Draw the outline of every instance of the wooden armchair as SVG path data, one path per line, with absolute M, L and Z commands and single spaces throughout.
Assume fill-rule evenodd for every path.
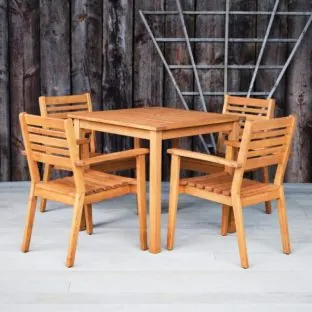
M 143 250 L 147 249 L 146 224 L 146 197 L 145 174 L 145 155 L 149 153 L 147 149 L 136 149 L 103 155 L 81 160 L 79 156 L 79 147 L 77 143 L 73 124 L 70 119 L 63 120 L 36 116 L 20 113 L 20 122 L 31 179 L 31 183 L 24 236 L 21 250 L 26 253 L 29 248 L 36 207 L 37 197 L 60 202 L 74 206 L 71 232 L 66 264 L 67 268 L 73 266 L 74 262 L 79 231 L 83 210 L 85 210 L 87 231 L 90 235 L 93 229 L 91 204 L 107 199 L 132 193 L 137 194 L 137 200 L 140 230 L 140 246 Z M 113 160 L 123 160 L 133 156 L 136 160 L 137 179 L 126 178 L 90 169 L 90 165 Z M 46 180 L 40 181 L 38 162 L 51 166 L 57 166 L 73 172 L 73 176 L 52 180 Z
M 240 123 L 240 138 L 242 135 L 244 126 L 246 120 L 252 121 L 267 120 L 274 118 L 275 99 L 261 99 L 241 97 L 226 95 L 224 97 L 224 104 L 222 113 L 232 115 L 243 117 Z M 187 159 L 183 159 L 181 163 L 181 168 L 187 170 L 197 171 L 205 173 L 213 173 L 223 171 L 224 167 L 223 165 L 204 162 L 201 160 Z M 217 144 L 217 155 L 224 156 L 224 151 L 225 147 L 224 142 L 226 138 L 226 133 L 219 133 Z M 267 183 L 269 182 L 269 172 L 268 167 L 262 168 L 263 174 L 263 181 Z M 265 206 L 265 211 L 268 215 L 272 212 L 271 203 L 266 201 Z
M 283 253 L 290 254 L 290 247 L 286 211 L 283 181 L 285 171 L 289 156 L 290 148 L 295 126 L 295 118 L 291 116 L 285 118 L 263 121 L 246 121 L 241 141 L 225 141 L 227 148 L 226 153 L 227 157 L 223 158 L 179 149 L 172 149 L 167 151 L 172 154 L 170 188 L 167 246 L 169 250 L 173 249 L 178 199 L 179 192 L 210 200 L 222 204 L 222 223 L 221 234 L 225 236 L 227 232 L 229 209 L 233 206 L 241 263 L 242 268 L 249 268 L 245 238 L 242 208 L 251 205 L 273 200 L 277 200 L 277 208 L 281 230 Z M 223 165 L 225 170 L 205 176 L 183 179 L 179 179 L 181 157 Z M 274 183 L 260 182 L 244 178 L 244 172 L 269 166 L 277 165 Z M 238 157 L 233 159 L 233 147 L 239 148 Z
M 92 103 L 90 93 L 86 93 L 77 95 L 57 96 L 43 96 L 39 97 L 40 113 L 42 117 L 48 117 L 53 118 L 66 119 L 68 114 L 73 112 L 80 111 L 92 111 Z M 136 164 L 135 157 L 131 157 L 126 159 L 113 159 L 100 164 L 95 164 L 94 169 L 101 171 L 109 172 L 113 172 L 119 170 L 123 170 L 135 168 Z M 96 150 L 96 140 L 94 131 L 85 131 L 85 134 L 89 135 L 90 140 L 89 147 L 89 152 L 91 157 L 97 155 Z M 47 181 L 50 179 L 53 167 L 49 164 L 45 164 L 44 171 L 43 180 Z M 40 211 L 43 212 L 46 210 L 46 199 L 42 199 L 40 205 Z

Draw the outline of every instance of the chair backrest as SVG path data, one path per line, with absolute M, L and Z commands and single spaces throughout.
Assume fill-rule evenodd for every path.
M 295 117 L 292 116 L 262 121 L 246 121 L 244 131 L 240 145 L 237 161 L 240 163 L 244 164 L 242 168 L 234 170 L 238 179 L 242 176 L 244 172 L 253 169 L 261 168 L 272 165 L 277 165 L 277 170 L 275 175 L 274 184 L 281 185 L 283 181 L 291 147 L 291 142 L 293 137 L 295 126 Z
M 244 115 L 246 120 L 265 120 L 270 119 L 274 117 L 275 101 L 274 99 L 260 99 L 225 95 L 224 98 L 223 114 L 227 114 L 239 116 Z
M 224 95 L 224 104 L 222 113 L 225 114 L 238 116 L 242 116 L 245 118 L 240 121 L 241 130 L 240 134 L 242 135 L 244 126 L 246 120 L 256 121 L 257 120 L 268 120 L 274 118 L 275 100 L 273 99 L 261 99 Z M 218 152 L 222 152 L 222 149 L 224 149 L 224 145 L 225 135 L 221 133 L 218 139 Z
M 63 120 L 59 119 L 41 117 L 24 113 L 21 113 L 19 117 L 24 143 L 27 158 L 32 181 L 39 182 L 40 178 L 38 167 L 38 163 L 44 163 L 63 168 L 73 172 L 75 181 L 82 178 L 81 173 L 79 168 L 75 166 L 75 162 L 79 159 L 79 147 L 75 135 L 74 127 L 70 119 Z
M 54 96 L 39 96 L 39 103 L 41 116 L 55 118 L 66 119 L 68 114 L 77 111 L 92 111 L 92 105 L 91 98 L 89 93 L 86 93 L 78 95 Z
M 57 118 L 64 119 L 68 118 L 68 113 L 76 112 L 81 111 L 87 111 L 92 112 L 92 103 L 90 93 L 85 93 L 78 95 L 54 96 L 40 96 L 39 99 L 40 114 L 44 117 Z M 94 154 L 96 144 L 95 139 L 95 135 L 94 131 L 91 131 L 90 146 L 90 152 Z

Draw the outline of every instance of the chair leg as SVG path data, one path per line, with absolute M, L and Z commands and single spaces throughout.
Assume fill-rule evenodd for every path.
M 269 167 L 264 167 L 263 170 L 263 180 L 265 183 L 269 183 L 270 182 L 269 175 Z M 272 206 L 270 201 L 266 201 L 265 204 L 265 213 L 267 214 L 271 214 L 272 212 Z
M 168 250 L 172 250 L 174 245 L 174 239 L 176 223 L 177 211 L 178 200 L 179 190 L 180 165 L 180 157 L 175 155 L 172 155 L 171 163 L 170 186 L 169 205 L 168 218 L 167 241 L 167 248 Z
M 85 210 L 84 210 L 81 217 L 80 227 L 80 231 L 85 231 L 86 229 L 86 215 Z
M 28 202 L 26 221 L 24 233 L 23 240 L 21 248 L 21 251 L 26 252 L 30 251 L 29 250 L 30 243 L 35 214 L 37 201 L 37 197 L 34 196 L 34 185 L 32 185 L 30 191 Z
M 91 204 L 88 204 L 84 205 L 84 213 L 86 226 L 86 230 L 87 234 L 91 235 L 93 232 L 93 225 L 92 210 L 92 206 Z M 80 228 L 81 230 L 81 227 Z
M 226 237 L 227 233 L 234 233 L 236 232 L 236 228 L 235 223 L 233 209 L 231 206 L 223 205 L 222 206 L 222 216 L 221 231 L 221 235 Z
M 233 207 L 230 207 L 229 213 L 228 226 L 228 233 L 235 233 L 236 231 L 235 220 L 234 216 Z
M 226 205 L 222 205 L 222 210 L 221 227 L 221 234 L 222 236 L 226 236 L 228 232 L 229 217 L 230 211 L 230 206 Z
M 145 159 L 145 155 L 144 155 L 137 156 L 136 161 L 137 186 L 137 210 L 139 222 L 140 240 L 140 246 L 141 250 L 147 250 L 148 248 L 147 237 L 147 225 L 146 202 L 146 184 Z
M 242 205 L 241 204 L 240 199 L 235 199 L 233 203 L 233 208 L 234 216 L 236 227 L 238 243 L 240 256 L 241 263 L 241 267 L 246 269 L 249 267 L 248 260 L 245 235 L 243 217 Z
M 69 244 L 67 256 L 66 265 L 68 267 L 72 267 L 74 263 L 76 251 L 79 232 L 81 220 L 83 212 L 84 202 L 84 194 L 77 194 L 75 198 L 74 208 L 73 211 L 73 215 L 71 231 Z
M 280 191 L 280 197 L 277 201 L 277 208 L 280 226 L 281 235 L 283 252 L 286 254 L 290 254 L 291 252 L 290 241 L 289 236 L 288 225 L 286 209 L 286 205 L 284 191 L 282 188 Z
M 49 164 L 44 164 L 44 171 L 43 178 L 43 182 L 45 182 L 49 181 L 51 177 L 52 169 L 53 167 Z M 40 205 L 40 212 L 45 212 L 46 210 L 47 199 L 41 198 Z

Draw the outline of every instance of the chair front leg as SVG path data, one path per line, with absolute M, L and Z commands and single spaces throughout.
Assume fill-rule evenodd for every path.
M 50 180 L 52 172 L 53 166 L 52 166 L 49 164 L 44 164 L 43 182 L 48 182 Z M 41 198 L 40 207 L 40 212 L 45 212 L 46 210 L 47 199 Z
M 235 222 L 237 235 L 239 251 L 240 254 L 241 266 L 246 269 L 249 267 L 247 251 L 245 235 L 243 217 L 243 213 L 242 208 L 241 201 L 239 197 L 233 197 L 232 199 L 233 205 L 233 209 Z
M 264 167 L 263 170 L 263 181 L 266 183 L 270 183 L 269 174 L 269 167 Z M 272 206 L 270 201 L 266 201 L 265 204 L 265 213 L 267 214 L 271 214 L 272 212 Z
M 181 160 L 179 156 L 173 155 L 172 156 L 171 162 L 170 185 L 169 205 L 168 218 L 167 241 L 167 248 L 168 250 L 172 250 L 174 245 L 174 239 L 176 223 L 177 210 L 179 190 L 180 167 L 180 164 Z
M 66 264 L 67 267 L 72 267 L 74 263 L 77 245 L 78 238 L 83 210 L 84 205 L 84 201 L 85 195 L 83 194 L 76 194 L 75 199 L 73 213 L 72 225 L 68 250 Z
M 35 214 L 37 201 L 37 197 L 34 196 L 34 191 L 35 187 L 33 183 L 31 186 L 29 195 L 27 212 L 26 221 L 23 239 L 21 250 L 24 252 L 28 252 L 29 250 L 30 243 Z
M 140 247 L 143 251 L 148 249 L 147 236 L 147 225 L 146 202 L 146 176 L 145 155 L 140 155 L 136 157 L 136 167 L 137 189 L 137 211 L 139 220 L 140 242 Z
M 286 207 L 285 196 L 283 188 L 281 186 L 280 193 L 280 197 L 277 201 L 277 208 L 280 226 L 281 235 L 282 241 L 283 252 L 286 254 L 290 254 L 291 252 L 290 241 L 289 237 L 288 224 L 287 218 Z

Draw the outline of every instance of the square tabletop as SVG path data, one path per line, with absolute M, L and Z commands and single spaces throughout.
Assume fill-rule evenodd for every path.
M 146 108 L 135 108 L 88 112 L 73 112 L 68 114 L 68 117 L 83 120 L 109 124 L 113 125 L 130 127 L 138 129 L 154 131 L 162 131 L 183 128 L 201 126 L 237 121 L 239 117 L 229 115 L 203 112 L 180 109 L 157 107 L 148 107 Z

